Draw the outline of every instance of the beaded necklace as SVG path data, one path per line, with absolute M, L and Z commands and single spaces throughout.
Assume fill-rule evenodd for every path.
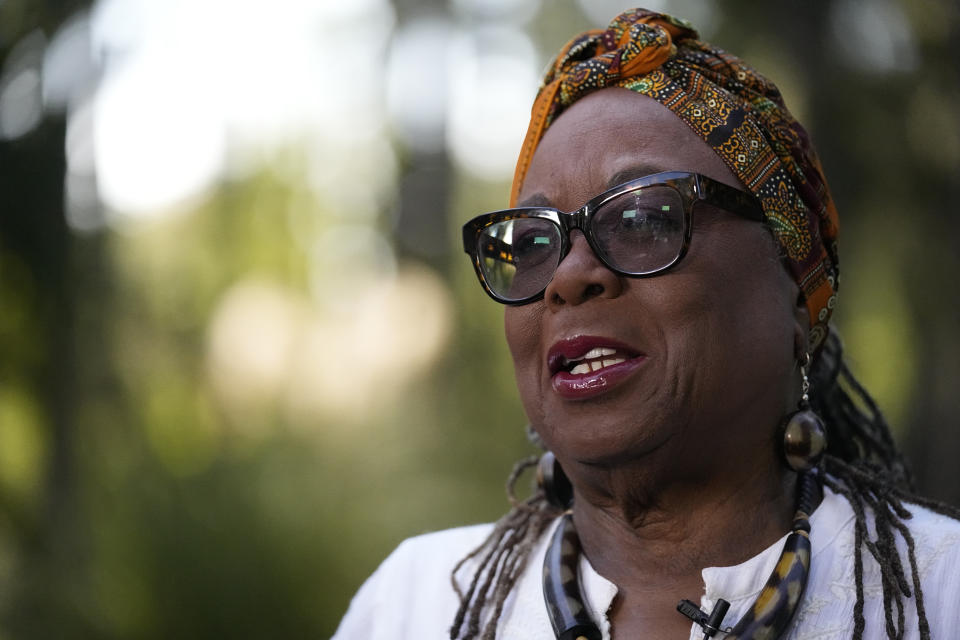
M 798 500 L 791 531 L 775 568 L 755 602 L 734 627 L 722 627 L 722 621 L 729 604 L 721 598 L 709 615 L 688 599 L 681 601 L 677 610 L 703 628 L 705 640 L 720 631 L 726 633 L 726 640 L 751 640 L 755 638 L 780 638 L 793 618 L 806 586 L 811 555 L 809 514 L 818 506 L 822 496 L 820 486 L 812 474 L 806 472 L 798 479 Z M 601 640 L 602 634 L 584 606 L 578 579 L 578 564 L 580 545 L 571 514 L 566 513 L 553 535 L 544 559 L 543 572 L 543 587 L 545 603 L 557 640 Z

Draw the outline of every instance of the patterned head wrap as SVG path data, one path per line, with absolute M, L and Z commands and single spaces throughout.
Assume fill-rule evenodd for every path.
M 768 223 L 783 251 L 789 270 L 803 294 L 811 318 L 810 351 L 816 351 L 826 337 L 838 287 L 837 214 L 822 168 L 805 130 L 789 113 L 776 86 L 736 57 L 701 40 L 688 22 L 665 15 L 635 8 L 616 17 L 606 30 L 591 30 L 572 39 L 549 66 L 533 106 L 530 124 L 517 164 L 511 196 L 514 207 L 532 157 L 547 128 L 570 105 L 591 92 L 607 87 L 623 87 L 653 98 L 672 111 L 710 145 L 754 195 L 760 198 Z

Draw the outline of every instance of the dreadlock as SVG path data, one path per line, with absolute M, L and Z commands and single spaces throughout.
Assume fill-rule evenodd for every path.
M 914 539 L 906 523 L 912 516 L 905 501 L 960 520 L 960 509 L 915 495 L 909 467 L 893 441 L 888 424 L 873 399 L 853 375 L 843 358 L 843 347 L 836 331 L 832 329 L 811 369 L 811 405 L 823 419 L 831 436 L 818 480 L 850 503 L 855 515 L 855 543 L 854 568 L 857 601 L 854 610 L 854 640 L 862 640 L 865 629 L 863 571 L 864 550 L 868 551 L 880 567 L 887 638 L 904 638 L 905 599 L 914 598 L 921 640 L 931 640 L 918 571 Z M 506 598 L 517 581 L 537 540 L 561 511 L 549 503 L 539 487 L 528 499 L 518 501 L 513 488 L 524 470 L 537 464 L 538 456 L 531 456 L 516 463 L 507 481 L 507 494 L 513 508 L 499 520 L 486 540 L 455 566 L 450 577 L 461 603 L 450 631 L 451 640 L 493 640 Z M 461 588 L 456 575 L 468 561 L 479 558 L 479 564 L 465 592 Z M 905 542 L 910 570 L 909 580 L 896 544 L 897 535 Z M 872 515 L 875 536 L 871 539 L 867 516 Z

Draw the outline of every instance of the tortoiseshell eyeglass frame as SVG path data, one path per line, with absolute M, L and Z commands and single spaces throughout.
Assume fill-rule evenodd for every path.
M 506 298 L 492 290 L 483 273 L 479 241 L 484 229 L 496 223 L 523 218 L 537 218 L 549 220 L 560 229 L 561 247 L 558 265 L 570 250 L 570 231 L 578 228 L 584 235 L 593 252 L 607 268 L 620 275 L 632 277 L 652 277 L 671 269 L 686 255 L 691 241 L 693 225 L 693 208 L 696 203 L 703 202 L 753 221 L 764 222 L 765 216 L 759 200 L 754 195 L 697 173 L 670 171 L 650 175 L 635 179 L 614 187 L 593 198 L 575 212 L 565 212 L 545 207 L 524 207 L 502 210 L 480 215 L 467 222 L 462 229 L 464 250 L 470 257 L 477 276 L 485 292 L 497 302 L 509 305 L 523 305 L 542 298 L 547 285 L 536 294 L 517 299 Z M 608 201 L 629 192 L 655 186 L 668 186 L 679 194 L 683 207 L 683 242 L 675 258 L 670 262 L 649 271 L 635 272 L 619 268 L 605 259 L 590 224 L 593 214 Z

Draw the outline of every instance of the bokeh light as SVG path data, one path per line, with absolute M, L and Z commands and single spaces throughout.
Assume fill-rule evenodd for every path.
M 510 176 L 526 130 L 526 125 L 537 84 L 536 51 L 527 35 L 514 27 L 500 26 L 460 33 L 453 43 L 450 64 L 455 71 L 451 80 L 452 92 L 447 124 L 448 144 L 453 159 L 466 170 L 488 180 L 502 180 Z
M 43 113 L 41 68 L 46 39 L 40 31 L 34 31 L 19 42 L 9 53 L 0 72 L 0 139 L 14 139 L 25 135 L 40 123 Z
M 840 0 L 834 4 L 831 12 L 834 42 L 844 61 L 860 71 L 869 73 L 908 72 L 915 68 L 918 58 L 911 27 L 900 5 L 893 0 Z

